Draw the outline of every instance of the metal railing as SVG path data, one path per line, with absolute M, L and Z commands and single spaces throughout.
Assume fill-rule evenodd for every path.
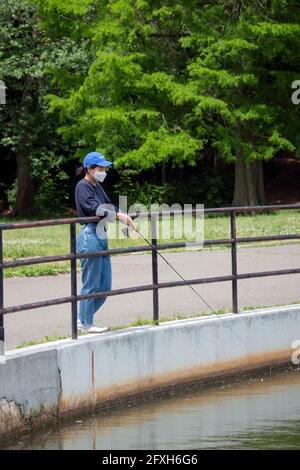
M 289 209 L 300 209 L 300 204 L 287 205 L 253 206 L 216 208 L 185 211 L 186 214 L 196 215 L 198 211 L 207 214 L 215 214 L 230 213 L 230 227 L 231 237 L 227 239 L 218 239 L 204 240 L 203 245 L 216 245 L 231 244 L 231 275 L 204 278 L 190 279 L 182 281 L 159 282 L 158 273 L 157 250 L 186 247 L 185 242 L 181 242 L 158 244 L 156 235 L 157 231 L 156 223 L 158 217 L 165 215 L 174 217 L 182 211 L 142 213 L 138 214 L 139 218 L 145 217 L 151 219 L 152 246 L 139 246 L 128 248 L 111 249 L 95 253 L 76 253 L 76 223 L 85 224 L 99 221 L 100 217 L 74 218 L 39 221 L 24 223 L 0 224 L 0 356 L 3 348 L 5 339 L 4 328 L 4 315 L 15 312 L 67 303 L 71 303 L 71 317 L 72 339 L 77 339 L 77 302 L 83 300 L 153 290 L 153 320 L 157 325 L 159 321 L 159 289 L 166 288 L 218 282 L 231 281 L 232 285 L 232 313 L 238 313 L 238 280 L 270 276 L 300 273 L 300 268 L 238 274 L 237 265 L 237 243 L 243 243 L 267 241 L 300 239 L 300 234 L 293 234 L 250 237 L 237 237 L 236 228 L 236 213 L 254 213 Z M 82 295 L 77 294 L 77 259 L 129 253 L 144 252 L 152 251 L 152 284 L 117 289 Z M 37 264 L 69 260 L 71 265 L 71 296 L 8 307 L 4 307 L 4 269 Z M 70 253 L 65 255 L 40 257 L 21 259 L 14 261 L 3 262 L 3 230 L 23 229 L 37 227 L 43 227 L 64 224 L 70 224 Z M 137 214 L 129 214 L 134 218 Z

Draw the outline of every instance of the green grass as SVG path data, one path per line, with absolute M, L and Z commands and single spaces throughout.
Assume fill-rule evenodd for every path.
M 172 317 L 163 317 L 159 319 L 159 324 L 176 320 L 184 320 L 197 318 L 203 316 L 212 316 L 225 314 L 231 312 L 232 310 L 228 308 L 222 308 L 215 310 L 215 313 L 200 312 L 190 316 L 183 314 L 178 314 Z M 45 336 L 43 339 L 24 342 L 15 349 L 18 349 L 35 345 L 43 344 L 60 340 L 66 339 L 70 339 L 70 336 L 58 336 L 56 335 L 52 337 Z M 116 326 L 110 328 L 110 331 L 115 331 L 125 329 L 132 327 L 147 326 L 153 326 L 157 324 L 152 320 L 150 320 L 139 318 L 139 319 L 129 324 L 120 325 Z M 240 309 L 241 312 L 251 310 L 263 309 L 264 308 L 281 307 L 284 305 L 278 304 L 271 306 L 247 306 Z M 292 304 L 300 304 L 300 300 L 289 303 Z M 82 336 L 87 335 L 87 333 L 78 333 L 78 336 Z
M 43 339 L 28 341 L 24 342 L 15 349 L 18 349 L 35 345 L 43 344 L 60 340 L 66 339 L 70 339 L 70 336 L 58 336 L 56 335 L 52 337 L 45 336 Z M 111 331 L 115 331 L 132 327 L 137 327 L 142 326 L 153 325 L 157 324 L 152 320 L 140 319 L 137 320 L 129 324 L 120 325 L 116 326 L 110 328 Z M 170 321 L 185 319 L 197 317 L 206 315 L 208 314 L 203 312 L 194 315 L 190 317 L 183 315 L 176 315 L 176 317 L 164 317 L 159 319 L 159 323 L 162 323 Z M 220 309 L 215 311 L 218 314 L 222 314 L 227 313 L 227 309 Z M 87 335 L 87 333 L 79 333 L 78 336 L 82 336 Z
M 64 225 L 45 227 L 4 231 L 4 261 L 11 261 L 23 258 L 66 254 L 70 251 L 69 242 L 69 225 Z M 300 210 L 284 210 L 266 214 L 258 214 L 253 216 L 245 214 L 239 214 L 237 218 L 237 236 L 259 236 L 275 234 L 300 233 Z M 5 277 L 24 276 L 56 275 L 60 273 L 68 273 L 70 269 L 70 262 L 57 262 L 16 268 L 5 269 Z M 230 216 L 210 215 L 205 217 L 204 224 L 204 239 L 226 238 L 230 237 Z M 116 239 L 113 234 L 118 233 L 119 224 L 108 224 L 109 249 L 148 245 L 142 238 L 133 233 L 131 238 Z M 178 238 L 165 239 L 160 236 L 158 243 L 185 241 L 184 237 Z M 10 219 L 0 218 L 0 223 L 15 222 Z M 136 224 L 143 231 L 146 221 Z M 229 245 L 218 245 L 219 249 L 229 248 Z M 270 242 L 263 245 L 273 245 L 281 242 Z M 150 234 L 142 233 L 150 240 Z M 172 249 L 171 251 L 178 251 L 178 249 Z M 23 222 L 19 218 L 17 222 Z M 77 226 L 77 232 L 81 228 Z
M 46 336 L 42 339 L 29 341 L 24 342 L 20 345 L 16 347 L 16 349 L 20 349 L 26 347 L 42 344 L 49 343 L 47 342 L 52 342 L 65 339 L 69 339 L 68 338 L 67 336 L 58 336 L 50 337 Z
M 18 346 L 17 345 L 16 349 L 20 349 L 26 347 L 43 344 L 51 342 L 54 342 L 59 340 L 70 339 L 70 337 L 68 336 L 62 336 L 56 335 L 51 337 L 45 336 L 44 338 L 37 340 L 33 340 L 24 342 Z M 82 336 L 87 335 L 87 333 L 78 333 L 78 336 Z

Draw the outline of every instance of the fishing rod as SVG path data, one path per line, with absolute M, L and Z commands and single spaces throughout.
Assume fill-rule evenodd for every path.
M 190 287 L 195 294 L 208 306 L 213 313 L 214 314 L 212 315 L 217 316 L 218 320 L 220 317 L 210 304 L 194 289 L 192 285 L 187 282 L 184 278 L 172 265 L 159 251 L 157 247 L 153 245 L 150 241 L 143 236 L 139 229 L 135 226 L 130 226 L 130 228 L 137 232 L 143 239 L 143 240 L 147 242 L 167 264 L 185 283 L 186 285 Z M 127 237 L 129 236 L 129 227 L 127 227 L 122 229 L 123 234 Z M 244 342 L 234 330 L 228 325 L 225 326 L 228 326 L 237 338 L 244 344 Z

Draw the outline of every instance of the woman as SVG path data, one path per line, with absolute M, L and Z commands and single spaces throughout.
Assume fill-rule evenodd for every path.
M 118 207 L 113 205 L 103 188 L 101 184 L 104 180 L 106 176 L 106 168 L 110 166 L 112 162 L 107 161 L 101 153 L 97 152 L 91 152 L 85 156 L 83 163 L 85 175 L 77 184 L 75 190 L 75 197 L 77 216 L 81 217 L 104 216 L 103 223 L 90 223 L 83 225 L 77 239 L 77 253 L 93 252 L 97 252 L 108 249 L 108 242 L 106 232 L 105 221 L 111 222 L 118 219 L 123 223 L 134 228 L 135 228 L 131 217 L 124 213 L 120 212 Z M 112 279 L 110 255 L 97 257 L 80 259 L 82 274 L 82 284 L 81 295 L 111 290 Z M 92 333 L 100 333 L 109 329 L 107 328 L 100 328 L 94 325 L 94 316 L 97 310 L 102 306 L 106 299 L 105 297 L 80 301 L 80 306 L 78 324 L 78 330 L 83 332 Z

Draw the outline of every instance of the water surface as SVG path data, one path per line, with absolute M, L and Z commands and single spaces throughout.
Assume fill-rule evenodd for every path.
M 156 400 L 151 402 L 125 406 L 121 409 L 98 413 L 94 416 L 73 420 L 55 429 L 40 433 L 29 441 L 24 439 L 8 448 L 37 449 L 146 449 L 150 450 L 163 449 L 178 450 L 187 449 L 300 449 L 300 371 L 293 371 L 241 381 L 237 379 L 230 384 L 224 384 L 214 388 L 204 388 L 199 385 L 174 396 Z

